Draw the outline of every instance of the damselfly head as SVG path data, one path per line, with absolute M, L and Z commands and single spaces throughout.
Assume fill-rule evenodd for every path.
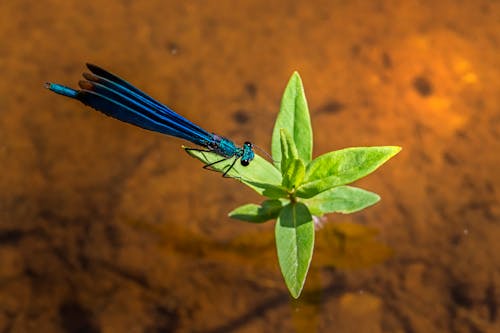
M 251 142 L 247 141 L 246 141 L 243 146 L 243 153 L 241 157 L 241 161 L 240 161 L 242 166 L 248 166 L 251 160 L 252 161 L 253 160 L 255 155 L 252 148 L 253 148 L 253 144 Z

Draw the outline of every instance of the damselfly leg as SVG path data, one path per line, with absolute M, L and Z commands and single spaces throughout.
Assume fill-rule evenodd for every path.
M 220 171 L 213 168 L 213 166 L 219 163 L 226 161 L 232 157 L 228 157 L 230 158 L 224 158 L 210 163 L 203 166 L 203 169 L 210 170 L 208 171 L 220 172 Z M 223 172 L 222 177 L 227 178 L 234 178 L 236 179 L 241 177 L 232 177 L 227 175 L 229 171 L 233 168 L 236 162 L 239 158 L 239 157 L 234 156 L 234 160 L 228 168 L 228 169 Z M 204 149 L 190 148 L 183 148 L 187 151 L 194 151 L 201 152 L 214 153 L 213 151 Z

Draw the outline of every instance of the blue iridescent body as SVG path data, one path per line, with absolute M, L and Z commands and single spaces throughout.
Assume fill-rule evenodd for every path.
M 224 158 L 205 166 L 206 168 L 233 157 L 234 161 L 224 173 L 224 177 L 234 165 L 239 158 L 242 166 L 246 166 L 254 159 L 253 145 L 246 141 L 242 147 L 238 146 L 230 140 L 226 138 L 207 131 L 176 113 L 166 106 L 155 100 L 129 83 L 99 67 L 91 64 L 86 64 L 91 73 L 83 73 L 85 80 L 79 81 L 80 91 L 59 84 L 47 83 L 45 87 L 58 94 L 75 99 L 109 116 L 145 129 L 181 138 L 203 147 L 208 151 L 213 152 Z

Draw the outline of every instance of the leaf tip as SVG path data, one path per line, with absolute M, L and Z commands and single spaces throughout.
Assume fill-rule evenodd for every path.
M 402 149 L 402 147 L 398 146 L 381 146 L 378 148 L 381 148 L 384 152 L 385 157 L 386 155 L 386 161 L 391 158 L 398 154 Z
M 398 146 L 388 146 L 389 150 L 391 151 L 390 156 L 391 157 L 393 157 L 399 153 L 402 149 L 402 147 Z
M 183 145 L 180 147 L 188 154 L 192 156 L 194 156 L 193 153 L 189 148 L 190 147 L 187 147 Z
M 391 146 L 394 150 L 396 154 L 400 152 L 403 148 L 399 146 Z
M 295 81 L 296 87 L 299 87 L 303 89 L 302 87 L 303 87 L 302 79 L 298 71 L 294 71 L 292 75 L 291 80 Z
M 190 149 L 189 147 L 182 146 L 182 149 L 190 156 L 194 158 L 200 159 L 201 156 L 198 151 Z
M 298 299 L 301 293 L 302 289 L 302 288 L 299 290 L 289 289 L 290 294 L 294 299 Z

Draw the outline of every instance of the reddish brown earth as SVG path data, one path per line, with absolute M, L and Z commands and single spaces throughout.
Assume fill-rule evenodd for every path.
M 500 332 L 500 171 L 500 2 L 496 1 L 229 1 L 181 1 L 169 3 L 165 1 L 45 1 L 0 1 L 0 332 L 315 332 Z M 206 171 L 180 149 L 181 141 L 123 124 L 45 90 L 42 82 L 49 80 L 75 86 L 86 61 L 97 63 L 117 73 L 206 128 L 241 142 L 248 139 L 267 148 L 283 88 L 294 69 L 303 77 L 312 114 L 316 155 L 342 147 L 372 145 L 401 145 L 404 149 L 396 158 L 357 185 L 381 194 L 382 202 L 358 214 L 329 216 L 331 223 L 317 233 L 317 248 L 302 298 L 297 303 L 290 300 L 277 266 L 272 223 L 252 225 L 228 219 L 227 213 L 236 206 L 261 199 L 242 185 Z

